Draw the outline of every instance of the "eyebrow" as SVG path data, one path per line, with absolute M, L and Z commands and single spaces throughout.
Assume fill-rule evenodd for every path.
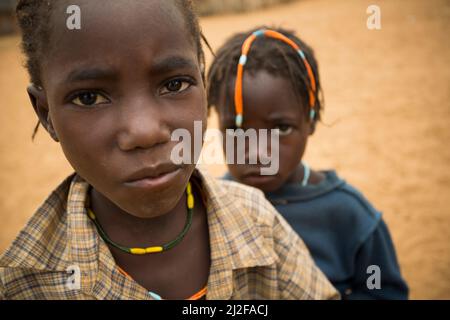
M 180 69 L 184 69 L 197 70 L 199 65 L 190 59 L 180 56 L 170 56 L 172 57 L 165 58 L 160 61 L 158 61 L 151 66 L 150 72 L 156 74 L 161 74 L 168 73 L 172 71 Z
M 95 67 L 90 68 L 82 69 L 76 69 L 69 73 L 66 79 L 67 82 L 80 82 L 92 80 L 114 80 L 118 78 L 117 73 L 113 69 L 107 68 Z M 180 69 L 184 69 L 197 70 L 197 64 L 190 59 L 184 57 L 178 56 L 172 56 L 157 62 L 149 69 L 152 74 L 162 74 L 170 72 L 176 70 Z
M 117 74 L 112 69 L 106 68 L 92 67 L 94 68 L 80 69 L 76 69 L 69 73 L 66 80 L 68 82 L 79 82 L 93 80 L 100 80 L 117 79 Z
M 266 119 L 270 121 L 277 121 L 288 120 L 292 120 L 295 116 L 296 115 L 286 113 L 274 112 L 276 113 L 269 114 Z

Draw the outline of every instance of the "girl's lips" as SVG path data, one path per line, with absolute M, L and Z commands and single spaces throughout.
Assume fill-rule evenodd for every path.
M 177 167 L 174 171 L 167 172 L 155 177 L 144 177 L 136 180 L 125 182 L 125 186 L 138 189 L 153 190 L 162 188 L 171 184 L 176 180 L 177 176 L 181 171 L 181 167 Z

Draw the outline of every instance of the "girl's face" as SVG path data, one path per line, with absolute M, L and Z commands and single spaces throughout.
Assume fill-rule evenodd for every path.
M 294 181 L 296 174 L 296 170 L 305 150 L 308 136 L 312 134 L 313 128 L 305 114 L 304 107 L 300 105 L 291 85 L 287 79 L 271 75 L 265 71 L 259 71 L 255 73 L 245 72 L 243 80 L 244 120 L 242 129 L 279 129 L 279 169 L 277 174 L 270 176 L 260 176 L 260 164 L 253 165 L 249 164 L 236 164 L 228 165 L 230 173 L 237 181 L 260 189 L 266 192 L 274 191 L 280 188 L 284 183 Z M 233 106 L 225 105 L 225 99 L 222 100 L 218 107 L 220 128 L 225 137 L 225 129 L 234 128 L 234 117 Z M 232 83 L 228 96 L 234 98 L 234 83 Z M 270 156 L 270 143 L 269 150 L 262 150 Z M 266 141 L 271 141 L 269 136 Z M 250 148 L 246 148 L 247 153 Z M 237 151 L 235 146 L 235 155 Z M 249 158 L 247 154 L 245 159 Z
M 35 106 L 42 120 L 48 108 L 48 121 L 56 135 L 68 160 L 76 171 L 99 192 L 122 209 L 137 217 L 148 218 L 162 215 L 174 208 L 181 197 L 194 168 L 194 164 L 178 166 L 172 163 L 170 157 L 172 149 L 178 142 L 171 142 L 171 131 L 180 128 L 188 129 L 193 139 L 194 121 L 202 121 L 206 127 L 206 100 L 195 43 L 188 30 L 186 20 L 172 1 L 85 1 L 58 2 L 51 16 L 50 51 L 42 65 L 43 94 L 35 96 Z M 67 7 L 75 2 L 81 9 L 81 30 L 70 30 L 66 27 Z

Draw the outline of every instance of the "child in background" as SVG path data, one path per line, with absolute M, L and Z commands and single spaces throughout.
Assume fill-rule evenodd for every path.
M 213 107 L 218 111 L 220 129 L 225 134 L 226 129 L 278 129 L 279 139 L 279 172 L 273 176 L 260 175 L 261 161 L 254 165 L 229 164 L 226 180 L 234 180 L 261 189 L 276 208 L 304 240 L 317 264 L 345 299 L 407 299 L 408 288 L 400 273 L 393 244 L 387 227 L 378 211 L 353 187 L 340 178 L 335 171 L 314 171 L 302 160 L 309 136 L 313 134 L 321 115 L 322 105 L 320 98 L 321 90 L 317 63 L 311 48 L 291 32 L 281 29 L 271 30 L 265 27 L 232 36 L 218 51 L 208 73 L 208 107 Z M 374 271 L 380 271 L 379 285 L 375 278 L 368 279 Z
M 17 13 L 23 36 L 23 46 L 31 79 L 28 94 L 41 123 L 55 141 L 59 142 L 75 173 L 62 182 L 39 209 L 0 260 L 0 299 L 300 299 L 328 299 L 340 296 L 313 262 L 302 241 L 259 191 L 233 182 L 220 182 L 195 169 L 195 163 L 174 164 L 170 154 L 178 142 L 171 139 L 171 132 L 180 128 L 188 130 L 194 142 L 194 121 L 201 121 L 206 129 L 206 99 L 204 83 L 204 56 L 201 43 L 201 31 L 190 1 L 66 0 L 19 0 Z M 80 7 L 81 29 L 66 28 L 67 8 L 74 5 Z

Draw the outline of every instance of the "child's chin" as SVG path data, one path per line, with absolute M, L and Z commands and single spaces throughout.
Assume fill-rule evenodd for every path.
M 280 186 L 280 182 L 278 177 L 276 176 L 258 175 L 254 175 L 250 176 L 246 176 L 241 178 L 240 181 L 242 183 L 259 189 L 265 192 L 271 192 L 277 190 Z
M 141 199 L 136 199 L 135 201 L 126 203 L 122 208 L 125 211 L 132 216 L 142 219 L 150 219 L 160 217 L 174 209 L 177 205 L 179 198 L 172 194 L 173 195 L 168 196 L 164 195 L 164 197 L 157 198 L 151 199 L 151 198 L 143 200 Z

